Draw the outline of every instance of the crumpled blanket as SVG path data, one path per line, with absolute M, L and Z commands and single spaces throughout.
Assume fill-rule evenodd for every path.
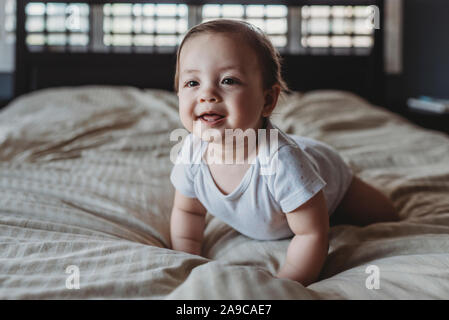
M 342 225 L 331 228 L 329 254 L 318 282 L 306 287 L 293 281 L 273 277 L 284 260 L 289 240 L 261 241 L 249 239 L 208 214 L 202 257 L 169 250 L 169 223 L 174 191 L 168 177 L 173 165 L 169 159 L 173 146 L 180 141 L 170 141 L 170 132 L 182 126 L 177 113 L 177 98 L 175 93 L 152 89 L 142 90 L 130 87 L 86 86 L 42 90 L 19 97 L 0 112 L 0 299 L 449 299 L 449 137 L 442 133 L 422 129 L 381 107 L 374 106 L 350 92 L 332 91 L 296 92 L 282 97 L 272 117 L 273 123 L 286 132 L 320 140 L 335 147 L 357 175 L 389 196 L 400 213 L 401 222 L 375 224 L 365 227 Z

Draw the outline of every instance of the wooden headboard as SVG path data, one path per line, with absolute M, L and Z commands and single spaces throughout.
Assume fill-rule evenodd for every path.
M 91 5 L 109 3 L 178 3 L 198 5 L 205 4 L 284 4 L 290 7 L 309 5 L 375 5 L 379 10 L 380 29 L 374 29 L 374 42 L 369 54 L 361 55 L 350 54 L 346 55 L 329 54 L 315 54 L 309 50 L 297 53 L 283 52 L 283 75 L 291 90 L 306 91 L 321 89 L 334 89 L 352 91 L 375 103 L 381 104 L 384 100 L 383 45 L 383 0 L 355 0 L 345 1 L 335 0 L 269 1 L 265 0 L 245 1 L 144 1 L 135 0 L 131 1 L 68 0 L 52 1 L 17 0 L 15 97 L 39 89 L 60 86 L 74 86 L 94 84 L 135 86 L 141 88 L 154 88 L 173 90 L 173 81 L 175 65 L 175 50 L 166 53 L 158 52 L 139 53 L 133 49 L 129 52 L 96 52 L 90 48 L 84 52 L 52 51 L 46 46 L 39 51 L 31 50 L 27 44 L 27 32 L 25 27 L 26 15 L 25 9 L 28 3 L 39 2 L 87 3 Z

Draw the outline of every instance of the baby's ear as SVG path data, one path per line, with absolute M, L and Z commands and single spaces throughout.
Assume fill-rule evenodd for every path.
M 264 91 L 265 104 L 264 105 L 263 116 L 270 116 L 277 103 L 278 98 L 280 93 L 280 87 L 277 83 L 270 88 Z

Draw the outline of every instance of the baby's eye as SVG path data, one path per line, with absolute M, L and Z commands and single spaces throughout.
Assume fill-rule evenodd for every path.
M 223 79 L 222 83 L 228 85 L 232 85 L 237 83 L 234 79 L 230 78 L 227 78 Z
M 190 80 L 192 81 L 187 81 L 185 86 L 188 87 L 193 87 L 197 85 L 199 83 L 196 81 Z

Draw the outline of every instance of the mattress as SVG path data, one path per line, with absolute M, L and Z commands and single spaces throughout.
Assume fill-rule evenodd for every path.
M 357 175 L 389 196 L 400 213 L 401 221 L 375 224 L 364 227 L 342 225 L 331 227 L 329 253 L 318 282 L 305 287 L 294 281 L 273 277 L 284 260 L 289 240 L 259 241 L 245 237 L 208 213 L 202 256 L 197 256 L 171 250 L 169 228 L 174 189 L 169 180 L 172 163 L 169 156 L 181 139 L 170 138 L 175 129 L 183 128 L 178 116 L 177 98 L 175 93 L 152 89 L 142 90 L 132 87 L 86 86 L 46 89 L 19 97 L 0 112 L 0 299 L 349 299 L 449 299 L 449 137 L 445 134 L 420 128 L 404 119 L 349 92 L 323 90 L 304 93 L 297 92 L 281 97 L 271 121 L 287 133 L 307 136 L 334 146 Z

